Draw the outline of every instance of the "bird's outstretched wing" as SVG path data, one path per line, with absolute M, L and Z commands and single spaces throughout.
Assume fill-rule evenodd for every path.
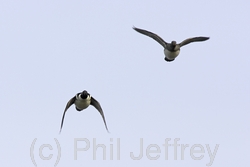
M 183 41 L 179 44 L 180 46 L 181 47 L 188 44 L 192 42 L 197 42 L 204 41 L 209 39 L 209 37 L 192 37 L 194 38 L 189 38 Z
M 107 131 L 109 132 L 109 131 L 106 124 L 105 117 L 103 111 L 99 102 L 91 96 L 91 103 L 90 104 L 96 108 L 98 110 L 102 117 Z
M 76 96 L 75 96 L 69 100 L 65 108 L 62 119 L 61 123 L 60 134 L 63 126 L 64 118 L 66 112 L 71 105 L 74 104 L 75 100 L 76 100 Z
M 148 36 L 154 39 L 155 40 L 165 48 L 166 48 L 167 44 L 168 43 L 164 41 L 161 37 L 156 34 L 146 30 L 141 29 L 134 27 L 133 28 L 134 30 L 140 33 Z

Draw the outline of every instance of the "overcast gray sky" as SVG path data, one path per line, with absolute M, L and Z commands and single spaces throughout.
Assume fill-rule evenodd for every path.
M 1 137 L 0 162 L 1 166 L 54 166 L 62 167 L 71 166 L 80 166 L 137 167 L 166 166 L 191 167 L 211 166 L 215 167 L 228 166 L 247 166 L 250 162 L 249 124 L 250 94 L 250 57 L 247 52 L 250 42 L 249 2 L 245 0 L 232 1 L 220 0 L 200 1 L 196 0 L 158 1 L 79 1 L 60 1 L 11 0 L 0 2 L 0 60 L 1 116 Z M 184 46 L 174 62 L 165 62 L 162 46 L 152 39 L 133 30 L 133 26 L 155 32 L 168 42 L 175 40 L 179 42 L 187 38 L 197 36 L 210 36 L 209 40 Z M 62 133 L 59 134 L 61 119 L 66 104 L 76 93 L 87 90 L 102 106 L 110 133 L 106 131 L 101 117 L 97 110 L 92 106 L 78 113 L 73 105 L 66 114 Z

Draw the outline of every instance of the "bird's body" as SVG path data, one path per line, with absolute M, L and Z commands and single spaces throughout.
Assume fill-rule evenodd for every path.
M 179 55 L 180 51 L 180 49 L 176 51 L 174 51 L 172 52 L 167 49 L 164 49 L 165 60 L 168 61 L 172 61 Z
M 209 39 L 209 37 L 197 37 L 189 38 L 185 40 L 178 44 L 177 45 L 176 41 L 172 41 L 171 43 L 165 42 L 161 37 L 156 34 L 146 30 L 141 29 L 134 27 L 133 28 L 134 30 L 140 33 L 148 36 L 154 39 L 155 40 L 164 47 L 165 60 L 168 61 L 173 61 L 178 56 L 180 52 L 180 48 L 185 45 L 190 44 L 188 43 L 195 42 L 204 41 Z
M 80 95 L 82 94 L 78 93 L 76 96 L 75 104 L 74 102 L 77 111 L 81 111 L 85 109 L 90 105 L 91 101 L 91 97 L 89 94 L 86 99 L 82 99 Z
M 98 101 L 93 98 L 85 89 L 83 92 L 79 93 L 77 93 L 74 97 L 69 100 L 65 108 L 62 119 L 60 132 L 61 132 L 63 125 L 65 114 L 68 109 L 71 105 L 75 104 L 75 106 L 76 110 L 80 112 L 81 111 L 85 109 L 90 105 L 94 106 L 99 112 L 101 115 L 103 119 L 105 126 L 107 130 L 108 132 L 108 130 L 105 119 L 104 114 L 102 110 L 101 106 Z

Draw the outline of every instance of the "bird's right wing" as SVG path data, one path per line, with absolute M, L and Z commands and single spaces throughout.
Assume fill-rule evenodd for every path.
M 75 96 L 69 100 L 65 108 L 62 119 L 61 123 L 60 134 L 63 126 L 64 117 L 66 112 L 71 105 L 74 104 L 75 100 L 76 100 L 76 96 Z
M 134 30 L 140 33 L 148 36 L 154 39 L 155 40 L 165 48 L 166 48 L 167 44 L 168 43 L 164 41 L 161 37 L 156 34 L 146 30 L 141 29 L 134 27 L 133 28 Z

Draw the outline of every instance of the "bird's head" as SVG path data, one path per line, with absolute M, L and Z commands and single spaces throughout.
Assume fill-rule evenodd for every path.
M 176 51 L 180 49 L 179 45 L 175 42 L 177 41 L 172 41 L 170 46 L 171 50 Z
M 80 94 L 82 95 L 80 95 L 82 99 L 86 99 L 89 95 L 89 93 L 85 90 Z
M 176 46 L 177 42 L 176 44 L 176 41 L 172 41 L 171 44 L 171 45 Z

